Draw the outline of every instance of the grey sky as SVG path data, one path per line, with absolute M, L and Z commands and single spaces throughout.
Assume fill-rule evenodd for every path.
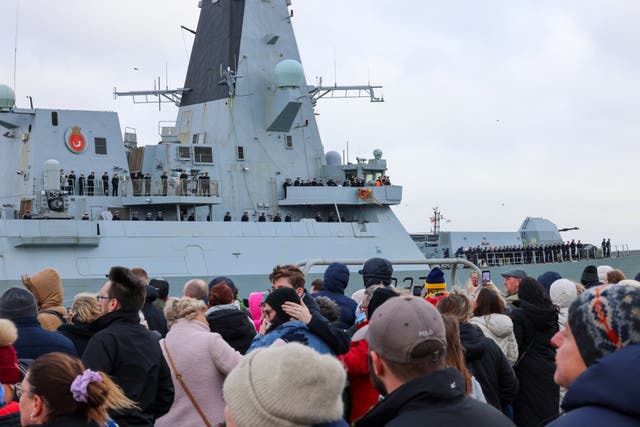
M 370 82 L 384 85 L 385 104 L 329 99 L 318 104 L 318 121 L 326 150 L 344 151 L 349 140 L 351 158 L 370 155 L 374 147 L 383 149 L 393 183 L 405 186 L 403 205 L 394 208 L 409 231 L 425 231 L 432 206 L 439 206 L 450 221 L 444 229 L 514 231 L 526 216 L 544 216 L 563 227 L 580 226 L 581 230 L 565 236 L 598 243 L 604 236 L 640 249 L 640 202 L 634 190 L 638 175 L 640 96 L 639 3 L 635 1 L 469 1 L 293 0 L 294 24 L 308 82 L 314 84 L 316 76 L 323 76 L 324 83 L 355 84 Z M 135 126 L 143 143 L 154 143 L 159 120 L 175 120 L 176 108 L 132 104 L 128 98 L 113 100 L 111 89 L 129 90 L 152 88 L 154 78 L 161 75 L 163 87 L 167 63 L 170 87 L 182 87 L 193 36 L 179 29 L 181 24 L 195 29 L 199 11 L 196 0 L 167 1 L 21 0 L 18 39 L 17 104 L 25 108 L 29 94 L 37 107 L 116 110 L 120 113 L 121 126 Z M 13 55 L 16 0 L 0 1 L 0 16 L 4 16 L 5 36 L 0 41 L 0 82 L 13 85 Z

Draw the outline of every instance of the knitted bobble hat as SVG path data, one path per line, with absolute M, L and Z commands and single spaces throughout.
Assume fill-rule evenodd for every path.
M 236 423 L 241 427 L 259 426 L 264 427 L 290 427 L 307 426 L 335 421 L 341 419 L 343 412 L 342 393 L 345 383 L 346 374 L 341 364 L 333 356 L 321 355 L 314 350 L 299 343 L 290 343 L 281 346 L 258 349 L 245 356 L 239 365 L 228 375 L 223 388 L 224 398 Z
M 589 289 L 579 296 L 571 305 L 569 309 L 568 322 L 580 353 L 586 365 L 590 366 L 602 357 L 628 345 L 640 344 L 640 288 L 628 285 L 604 285 Z

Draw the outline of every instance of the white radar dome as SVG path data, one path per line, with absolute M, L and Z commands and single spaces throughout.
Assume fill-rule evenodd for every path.
M 327 165 L 332 166 L 338 166 L 342 164 L 341 156 L 338 152 L 334 151 L 328 151 L 325 155 L 325 157 Z
M 0 84 L 0 111 L 10 111 L 15 105 L 15 94 L 12 88 L 6 85 Z
M 300 87 L 304 81 L 304 75 L 303 68 L 300 62 L 295 60 L 287 59 L 278 63 L 275 68 L 275 76 L 277 84 L 279 88 L 293 88 Z
M 379 159 L 378 160 L 382 158 L 383 152 L 381 149 L 374 149 L 373 151 L 373 155 L 375 159 Z

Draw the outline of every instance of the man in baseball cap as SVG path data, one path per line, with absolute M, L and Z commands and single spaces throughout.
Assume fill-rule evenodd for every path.
M 521 280 L 528 276 L 523 270 L 519 269 L 513 269 L 505 272 L 499 274 L 505 278 L 504 283 L 505 288 L 506 292 L 505 298 L 509 305 L 510 306 L 519 299 L 518 292 Z
M 465 396 L 465 380 L 456 368 L 447 368 L 445 363 L 446 349 L 446 334 L 442 317 L 435 307 L 423 299 L 411 296 L 401 296 L 385 301 L 370 318 L 366 336 L 369 346 L 369 359 L 371 379 L 376 388 L 385 398 L 377 404 L 364 416 L 354 423 L 355 427 L 384 425 L 391 426 L 423 426 L 426 419 L 434 425 L 514 426 L 510 420 L 494 408 Z

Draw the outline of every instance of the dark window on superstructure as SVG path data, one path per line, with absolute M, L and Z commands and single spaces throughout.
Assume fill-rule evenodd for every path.
M 95 154 L 104 155 L 108 154 L 107 153 L 107 143 L 106 138 L 96 137 L 95 139 L 94 137 L 95 149 Z
M 285 148 L 288 149 L 293 149 L 293 140 L 291 135 L 286 135 L 285 138 Z
M 181 160 L 191 160 L 191 154 L 190 147 L 178 147 L 178 158 Z
M 52 111 L 51 116 L 52 125 L 54 126 L 58 126 L 58 114 L 56 111 Z
M 212 146 L 205 146 L 203 147 L 194 147 L 194 162 L 199 163 L 213 163 L 212 152 Z
M 192 139 L 192 144 L 198 144 L 198 134 L 193 134 Z
M 244 152 L 244 148 L 242 146 L 238 146 L 237 149 L 237 160 L 245 160 Z

